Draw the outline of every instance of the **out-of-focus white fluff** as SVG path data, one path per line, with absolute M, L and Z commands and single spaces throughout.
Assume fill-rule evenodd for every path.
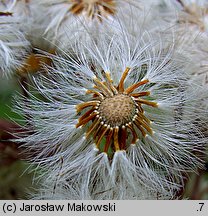
M 22 6 L 22 2 L 18 2 L 17 6 L 18 4 L 19 9 L 17 9 L 16 5 L 16 1 L 0 1 L 0 11 L 6 13 L 11 13 L 7 15 L 1 15 L 0 18 L 0 75 L 9 76 L 21 65 L 24 58 L 29 48 L 29 42 L 26 40 L 24 32 L 22 31 L 24 27 L 24 18 L 22 10 L 26 8 Z
M 75 1 L 59 0 L 47 0 L 43 1 L 37 0 L 32 3 L 37 12 L 39 8 L 42 10 L 43 14 L 39 14 L 36 19 L 40 19 L 47 23 L 47 26 L 45 30 L 45 37 L 51 36 L 55 37 L 52 39 L 53 43 L 58 44 L 61 49 L 67 50 L 69 45 L 72 41 L 77 39 L 85 41 L 87 40 L 85 32 L 90 29 L 94 29 L 94 34 L 97 34 L 100 30 L 106 26 L 106 22 L 111 22 L 114 26 L 116 21 L 115 17 L 124 17 L 121 19 L 129 19 L 133 12 L 132 8 L 140 8 L 140 0 L 112 0 L 115 4 L 115 13 L 104 17 L 96 13 L 94 18 L 92 19 L 86 16 L 85 10 L 75 16 L 70 10 Z M 98 20 L 102 18 L 102 21 Z M 106 5 L 105 3 L 102 4 Z
M 23 142 L 28 153 L 33 152 L 32 161 L 46 168 L 46 181 L 54 182 L 60 190 L 69 190 L 69 199 L 70 197 L 71 187 L 80 199 L 143 199 L 148 194 L 156 194 L 160 197 L 172 198 L 178 189 L 183 186 L 182 172 L 195 171 L 198 167 L 202 167 L 202 161 L 193 153 L 202 151 L 206 141 L 200 131 L 200 125 L 204 124 L 204 110 L 199 104 L 203 99 L 205 93 L 197 80 L 192 79 L 193 69 L 191 64 L 178 47 L 174 35 L 159 37 L 159 34 L 150 34 L 143 26 L 137 25 L 137 21 L 131 22 L 140 34 L 131 34 L 128 23 L 120 21 L 120 25 L 114 34 L 103 31 L 98 41 L 92 37 L 87 44 L 77 40 L 72 42 L 71 52 L 64 57 L 52 56 L 54 67 L 49 67 L 47 77 L 41 77 L 34 79 L 37 89 L 46 100 L 40 100 L 32 95 L 30 100 L 19 102 L 18 110 L 28 116 L 29 125 L 32 130 L 30 135 L 26 134 L 19 138 L 18 142 Z M 109 72 L 116 86 L 117 85 L 126 67 L 132 68 L 126 79 L 125 87 L 147 78 L 151 84 L 143 86 L 137 90 L 151 91 L 151 98 L 158 103 L 158 108 L 144 106 L 145 115 L 151 120 L 151 127 L 154 133 L 138 140 L 135 145 L 131 144 L 126 151 L 115 152 L 113 159 L 109 161 L 106 154 L 101 152 L 96 148 L 92 139 L 85 139 L 86 128 L 75 128 L 79 116 L 76 111 L 76 105 L 87 101 L 91 98 L 86 93 L 86 89 L 93 89 L 94 84 L 93 80 L 95 76 L 103 81 L 107 81 L 102 71 Z M 53 195 L 55 189 L 46 187 L 45 192 L 46 196 Z M 146 70 L 142 69 L 145 65 Z

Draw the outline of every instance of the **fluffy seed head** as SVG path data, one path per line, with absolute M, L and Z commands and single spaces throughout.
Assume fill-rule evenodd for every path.
M 25 103 L 20 104 L 20 109 L 31 117 L 30 124 L 34 127 L 34 132 L 19 139 L 20 142 L 24 142 L 27 149 L 31 149 L 36 153 L 34 161 L 46 167 L 50 177 L 56 176 L 57 185 L 63 182 L 76 189 L 81 197 L 85 197 L 113 199 L 139 199 L 140 188 L 150 189 L 157 193 L 171 195 L 178 189 L 178 184 L 182 184 L 182 177 L 181 172 L 193 170 L 201 166 L 201 162 L 193 152 L 199 151 L 204 144 L 204 140 L 195 124 L 202 124 L 200 111 L 198 105 L 203 93 L 200 86 L 191 79 L 191 68 L 186 57 L 182 55 L 175 45 L 174 39 L 152 35 L 143 30 L 141 34 L 133 36 L 125 25 L 121 31 L 116 29 L 115 34 L 111 35 L 101 34 L 98 40 L 91 39 L 86 45 L 78 41 L 66 58 L 53 56 L 54 67 L 49 67 L 48 77 L 34 78 L 38 89 L 46 99 L 42 101 L 33 97 Z
M 2 12 L 0 16 L 0 75 L 3 75 L 7 77 L 11 75 L 22 63 L 23 60 L 26 54 L 29 49 L 29 43 L 26 39 L 24 34 L 21 31 L 21 22 L 22 20 L 18 18 L 20 17 L 14 17 L 7 14 L 9 13 Z
M 150 94 L 150 91 L 142 92 L 133 93 L 137 88 L 149 82 L 149 80 L 144 80 L 136 83 L 124 89 L 124 83 L 127 76 L 131 68 L 127 67 L 123 73 L 118 86 L 115 86 L 113 81 L 110 76 L 110 74 L 106 72 L 106 76 L 107 82 L 103 82 L 96 78 L 94 80 L 95 84 L 94 89 L 96 90 L 87 91 L 88 94 L 93 94 L 93 97 L 90 101 L 77 105 L 77 111 L 78 113 L 84 109 L 91 107 L 91 109 L 88 109 L 79 119 L 79 121 L 76 127 L 80 127 L 89 123 L 90 125 L 87 131 L 87 136 L 92 135 L 95 141 L 97 148 L 100 149 L 100 144 L 105 137 L 104 149 L 103 151 L 107 153 L 110 147 L 114 150 L 112 151 L 126 150 L 130 144 L 135 144 L 138 137 L 138 133 L 135 128 L 136 127 L 141 133 L 144 138 L 147 132 L 148 133 L 152 134 L 152 130 L 150 126 L 150 122 L 148 118 L 144 115 L 144 111 L 141 104 L 145 104 L 153 107 L 157 107 L 157 103 L 147 100 L 141 99 L 142 96 L 146 96 Z M 130 137 L 129 131 L 131 134 L 132 138 L 131 142 L 127 142 L 129 135 Z
M 106 17 L 115 13 L 116 9 L 115 8 L 116 5 L 114 0 L 70 0 L 72 4 L 69 10 L 69 11 L 75 15 L 79 15 L 81 13 L 86 13 L 87 17 L 91 18 L 92 20 L 94 17 L 98 17 L 100 20 L 101 22 L 102 18 L 102 17 Z

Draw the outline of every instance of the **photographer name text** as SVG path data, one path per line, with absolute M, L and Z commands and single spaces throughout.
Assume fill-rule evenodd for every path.
M 79 203 L 79 204 L 75 202 L 64 204 L 51 204 L 47 203 L 43 204 L 26 204 L 23 202 L 19 204 L 18 205 L 14 203 L 4 203 L 3 208 L 3 212 L 6 213 L 10 213 L 8 212 L 14 213 L 19 211 L 20 212 L 60 212 L 64 211 L 73 212 L 114 212 L 116 211 L 116 207 L 115 203 L 99 204 L 91 204 Z

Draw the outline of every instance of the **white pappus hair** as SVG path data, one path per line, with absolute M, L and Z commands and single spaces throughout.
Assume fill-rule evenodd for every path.
M 27 102 L 19 100 L 17 109 L 28 116 L 28 123 L 31 129 L 31 134 L 20 137 L 18 141 L 23 142 L 27 152 L 33 152 L 32 161 L 46 168 L 44 188 L 46 196 L 58 196 L 59 191 L 65 191 L 63 197 L 71 199 L 72 194 L 77 194 L 78 199 L 117 199 L 172 198 L 183 184 L 182 172 L 195 171 L 198 167 L 202 167 L 202 160 L 197 156 L 196 152 L 202 152 L 206 141 L 202 135 L 198 126 L 203 124 L 203 107 L 198 106 L 205 93 L 198 83 L 191 78 L 192 68 L 188 59 L 178 51 L 174 37 L 169 38 L 161 37 L 149 33 L 144 29 L 140 29 L 140 34 L 132 36 L 127 27 L 120 22 L 122 27 L 113 34 L 100 34 L 99 41 L 93 39 L 87 44 L 76 42 L 65 57 L 52 56 L 54 67 L 48 67 L 48 75 L 34 80 L 38 90 L 45 99 L 41 100 L 31 95 L 31 99 Z M 111 120 L 109 116 L 114 110 L 109 109 L 107 113 L 97 106 L 110 107 L 114 102 L 104 105 L 104 101 L 110 98 L 114 98 L 120 95 L 124 98 L 129 96 L 138 106 L 139 111 L 135 108 L 136 115 L 130 120 L 130 124 L 126 123 L 121 126 Z M 125 114 L 129 118 L 130 113 L 123 113 L 116 107 L 120 117 Z M 54 189 L 47 186 L 47 182 L 54 182 Z M 95 114 L 104 121 L 100 122 L 94 119 Z M 101 129 L 96 128 L 96 121 Z M 109 133 L 113 130 L 113 138 Z M 107 143 L 109 148 L 105 151 Z M 144 95 L 136 99 L 138 95 Z M 107 115 L 104 120 L 103 115 Z
M 29 43 L 26 39 L 24 34 L 21 29 L 23 21 L 21 15 L 17 15 L 13 16 L 13 8 L 11 2 L 9 2 L 4 6 L 2 2 L 1 5 L 0 10 L 2 13 L 0 17 L 0 75 L 3 76 L 10 76 L 22 63 L 22 61 L 26 54 L 28 49 L 29 49 Z
M 105 24 L 109 21 L 112 22 L 116 20 L 116 17 L 121 16 L 130 17 L 132 12 L 132 7 L 139 9 L 140 7 L 140 0 L 104 0 L 90 1 L 58 0 L 47 0 L 43 1 L 37 0 L 31 3 L 37 10 L 41 9 L 42 13 L 43 14 L 39 13 L 37 20 L 46 20 L 43 22 L 47 23 L 47 27 L 45 29 L 45 38 L 52 35 L 54 36 L 53 41 L 55 43 L 65 50 L 67 46 L 69 40 L 73 41 L 77 38 L 83 38 L 83 40 L 86 40 L 86 35 L 85 33 L 86 29 L 94 29 L 96 34 L 99 29 L 105 28 Z M 136 11 L 137 13 L 141 11 Z

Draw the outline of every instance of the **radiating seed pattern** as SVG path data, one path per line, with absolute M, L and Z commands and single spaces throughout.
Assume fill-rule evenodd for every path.
M 129 73 L 130 69 L 127 67 L 123 73 L 118 86 L 115 86 L 109 72 L 105 72 L 106 82 L 104 82 L 95 77 L 94 81 L 95 85 L 93 90 L 87 90 L 87 94 L 92 94 L 92 100 L 76 105 L 77 114 L 81 115 L 77 124 L 76 128 L 87 125 L 86 138 L 92 137 L 98 149 L 100 149 L 101 142 L 105 141 L 103 151 L 107 153 L 110 147 L 115 152 L 121 150 L 126 150 L 129 144 L 127 141 L 130 136 L 131 138 L 130 144 L 135 144 L 138 139 L 145 138 L 146 134 L 152 135 L 151 122 L 145 115 L 144 112 L 143 105 L 147 105 L 153 107 L 158 107 L 157 103 L 149 100 L 143 99 L 141 97 L 150 95 L 150 91 L 135 92 L 139 87 L 148 83 L 148 79 L 143 80 L 124 88 L 124 82 Z

